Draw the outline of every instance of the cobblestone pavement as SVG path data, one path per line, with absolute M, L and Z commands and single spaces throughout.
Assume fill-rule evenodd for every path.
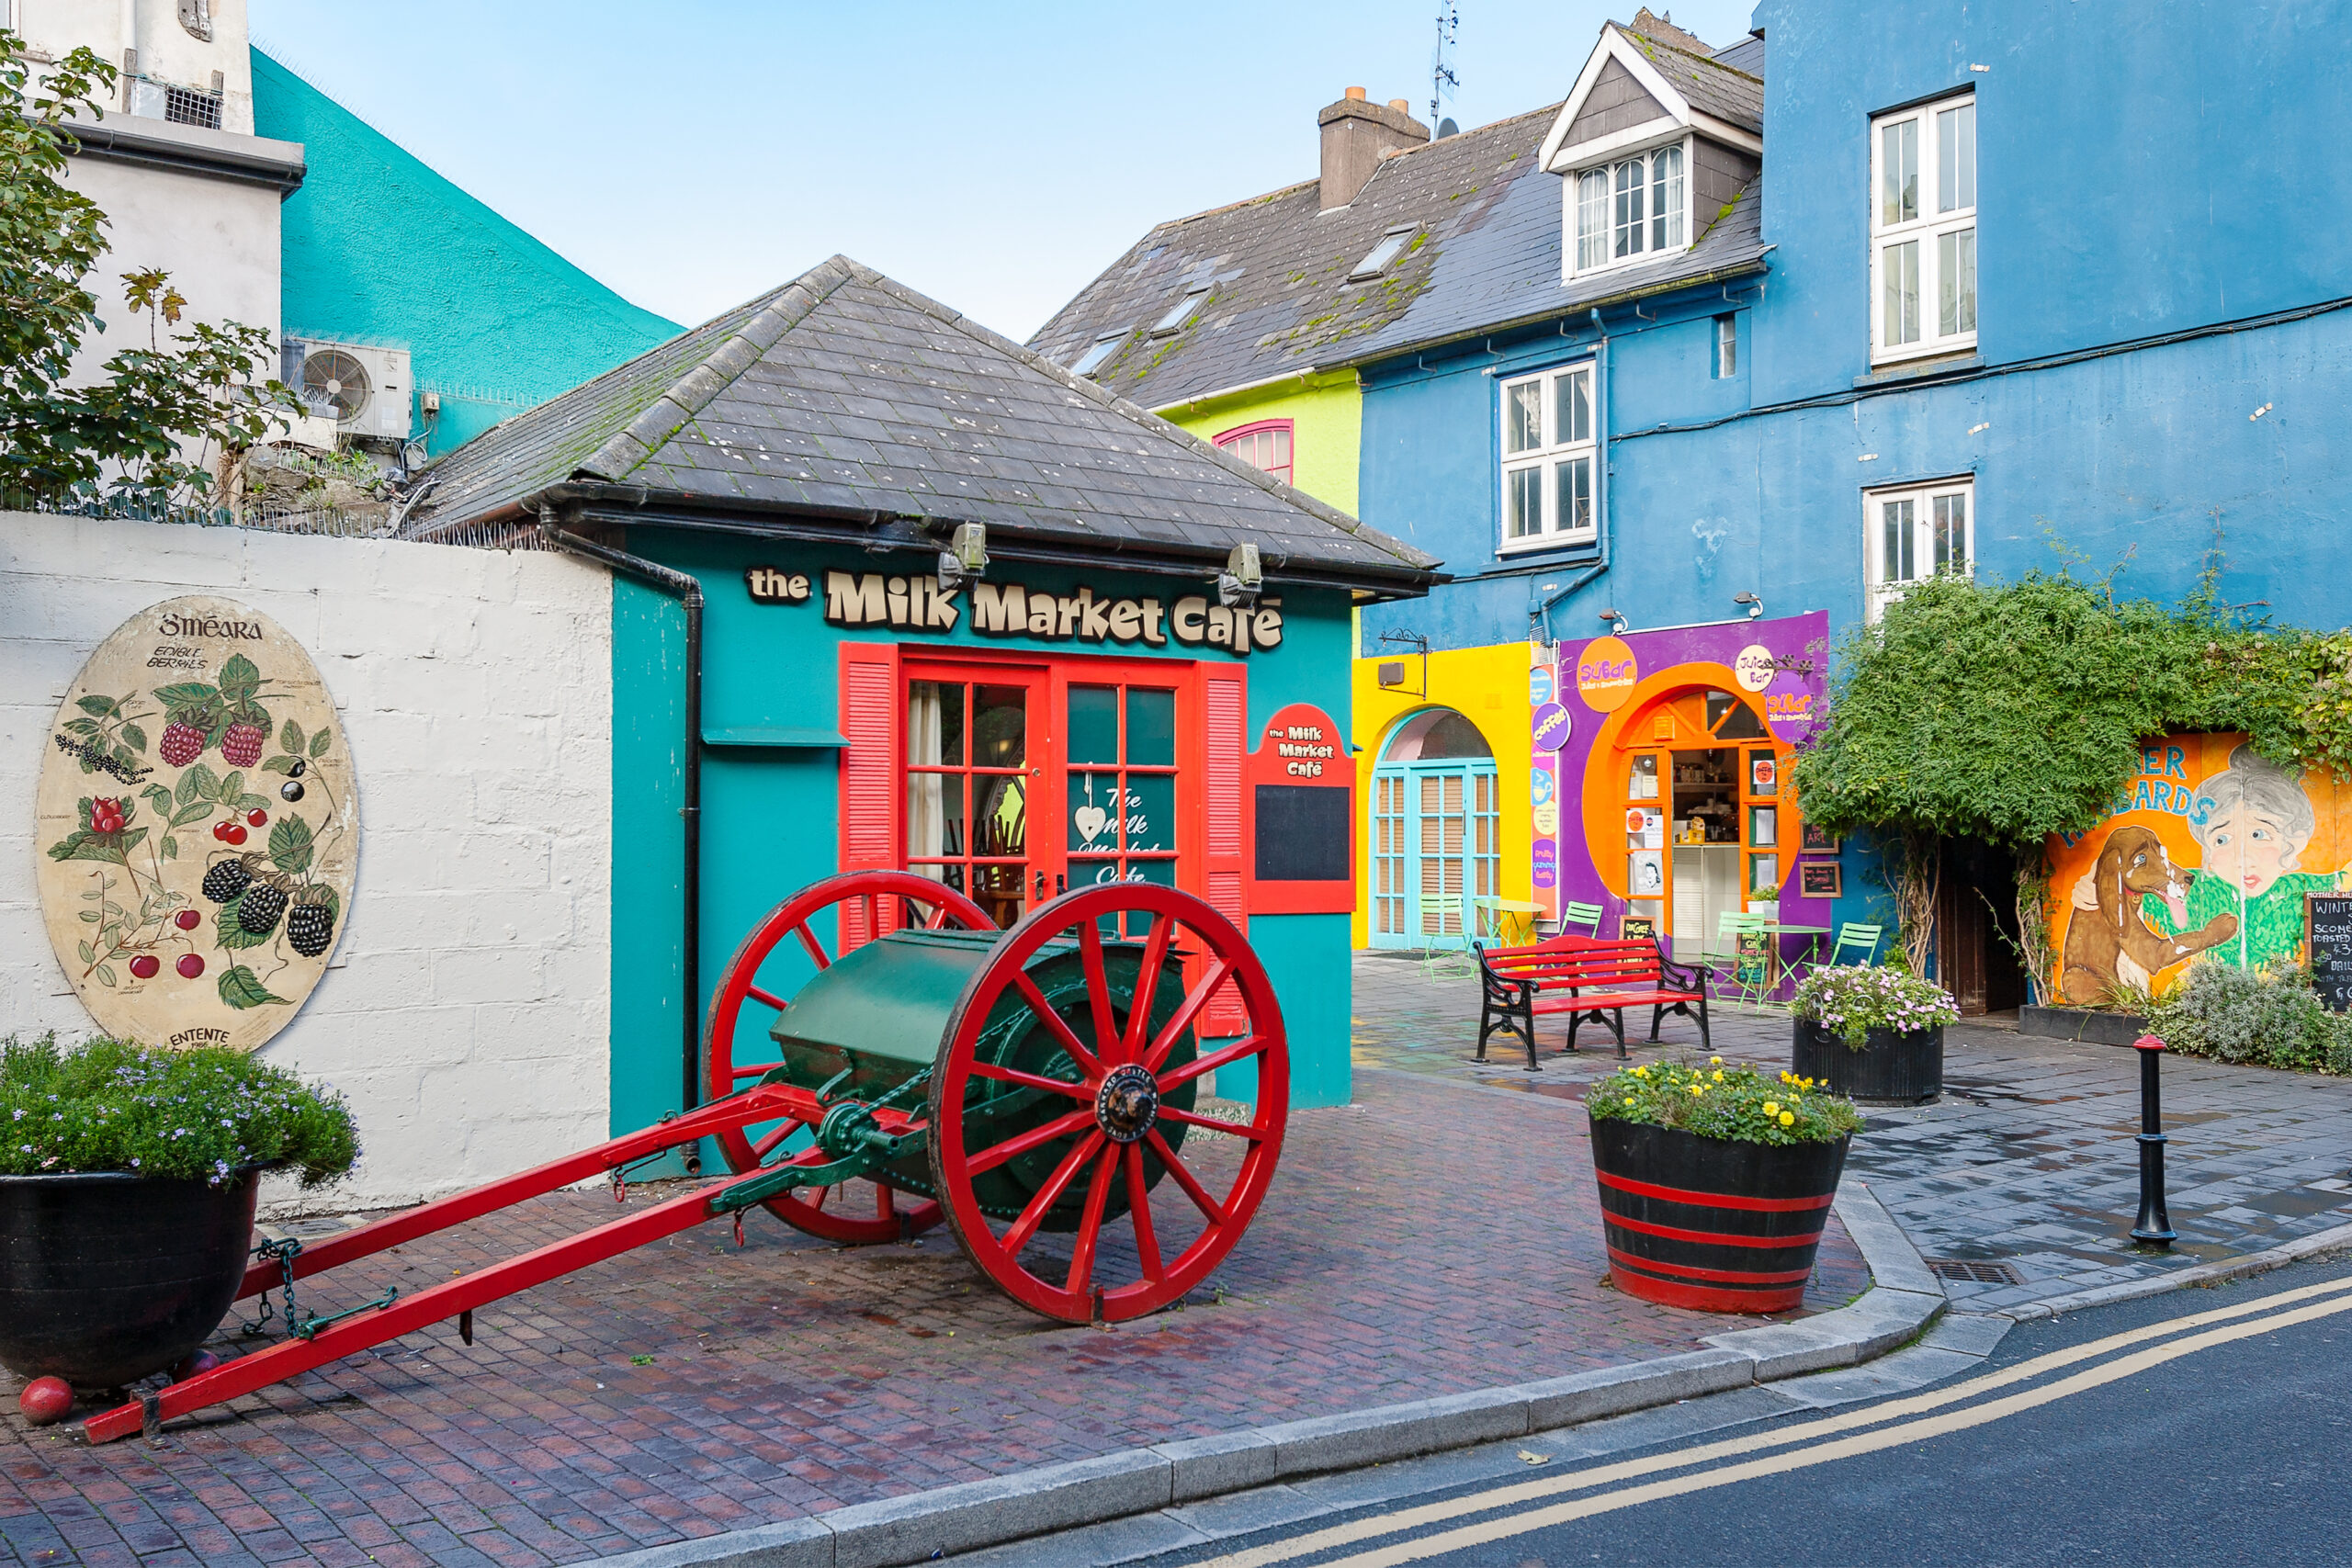
M 943 1232 L 912 1245 L 836 1250 L 757 1217 L 741 1253 L 716 1224 L 481 1311 L 470 1348 L 448 1324 L 170 1428 L 163 1438 L 89 1449 L 64 1428 L 28 1430 L 10 1412 L 0 1435 L 0 1562 L 186 1568 L 265 1562 L 520 1564 L 576 1561 L 1135 1445 L 1485 1387 L 1687 1350 L 1724 1320 L 1640 1303 L 1608 1289 L 1582 1121 L 1572 1103 L 1484 1091 L 1474 1075 L 1379 1070 L 1385 1047 L 1371 1044 L 1353 1106 L 1296 1114 L 1272 1193 L 1238 1251 L 1183 1309 L 1104 1331 L 1045 1323 L 982 1284 Z M 615 1215 L 609 1194 L 565 1193 L 305 1286 L 304 1304 L 324 1312 L 470 1269 Z M 1868 1285 L 1858 1252 L 1834 1224 L 1811 1301 L 1836 1307 Z
M 2352 1221 L 2352 1080 L 2167 1056 L 2163 1065 L 2170 1219 L 2181 1238 L 2169 1254 L 2141 1251 L 2129 1240 L 2138 1204 L 2139 1062 L 2132 1049 L 2024 1036 L 1995 1023 L 1968 1022 L 1947 1029 L 1945 1096 L 1930 1107 L 1871 1111 L 1848 1162 L 1931 1261 L 1944 1262 L 1948 1293 L 1970 1311 L 1996 1311 L 2267 1249 Z M 1605 1031 L 1599 1048 L 1560 1056 L 1558 1030 L 1540 1026 L 1542 1072 L 1531 1075 L 1495 1041 L 1496 1060 L 1481 1066 L 1466 1059 L 1476 1037 L 1477 987 L 1471 978 L 1427 979 L 1415 960 L 1364 954 L 1356 961 L 1357 1061 L 1556 1097 L 1580 1097 L 1584 1084 L 1617 1065 Z M 1715 1050 L 1728 1058 L 1778 1067 L 1788 1064 L 1792 1032 L 1785 1017 L 1724 1009 L 1711 1018 Z M 1668 1017 L 1657 1046 L 1631 1038 L 1638 1058 L 1671 1057 L 1699 1049 L 1695 1026 Z

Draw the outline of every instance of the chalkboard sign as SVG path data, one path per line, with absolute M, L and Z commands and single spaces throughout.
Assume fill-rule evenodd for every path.
M 2352 894 L 2307 894 L 2305 897 L 2306 936 L 2313 986 L 2324 1007 L 2342 1012 L 2352 1007 Z
M 1261 881 L 1348 881 L 1350 876 L 1351 791 L 1319 786 L 1260 784 L 1255 789 L 1256 822 L 1255 876 Z

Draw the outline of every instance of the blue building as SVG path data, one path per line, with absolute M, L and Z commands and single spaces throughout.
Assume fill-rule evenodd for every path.
M 2227 601 L 2264 601 L 2278 621 L 2335 627 L 2352 616 L 2344 579 L 2318 566 L 2351 459 L 2332 436 L 2352 381 L 2352 325 L 2339 214 L 2352 176 L 2329 164 L 2286 181 L 2272 174 L 2281 146 L 2334 144 L 2348 115 L 2332 84 L 2347 36 L 2344 8 L 2152 7 L 2121 13 L 2004 3 L 1899 7 L 1767 0 L 1748 40 L 1708 53 L 1646 17 L 1606 29 L 1537 152 L 1547 179 L 1519 178 L 1496 221 L 1440 256 L 1422 300 L 1363 353 L 1362 515 L 1443 558 L 1455 580 L 1425 601 L 1367 608 L 1363 644 L 1457 649 L 1525 640 L 1578 728 L 1549 784 L 1566 821 L 1532 835 L 1539 889 L 1547 837 L 1557 844 L 1554 896 L 1645 909 L 1683 946 L 1718 936 L 1718 910 L 1770 904 L 1822 925 L 1867 912 L 1868 865 L 1804 830 L 1785 805 L 1758 825 L 1753 767 L 1705 763 L 1709 707 L 1754 706 L 1776 750 L 1802 738 L 1817 688 L 1759 668 L 1696 702 L 1644 651 L 1645 631 L 1727 621 L 1822 656 L 1907 581 L 1943 570 L 2007 579 L 2056 564 L 2055 544 L 2158 599 L 2190 590 L 2220 530 Z M 1942 968 L 1970 1006 L 2011 1005 L 1997 944 L 1957 917 L 1943 936 Z M 1634 654 L 1634 688 L 1582 702 L 1585 645 L 1606 632 Z M 1684 792 L 1709 805 L 1705 845 L 1685 845 Z M 1821 616 L 1819 629 L 1768 634 L 1791 613 Z M 1720 208 L 1717 193 L 1744 168 L 1757 174 Z

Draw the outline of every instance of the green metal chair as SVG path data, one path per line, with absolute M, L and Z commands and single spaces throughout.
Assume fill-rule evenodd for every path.
M 1468 926 L 1469 913 L 1464 897 L 1457 894 L 1425 897 L 1419 902 L 1425 928 L 1422 964 L 1424 977 L 1433 983 L 1444 979 L 1467 977 L 1476 972 L 1476 961 L 1467 953 L 1472 938 Z M 1437 930 L 1429 930 L 1432 916 Z M 1449 923 L 1455 929 L 1452 932 L 1445 930 Z
M 1770 965 L 1761 978 L 1741 978 L 1738 938 L 1745 933 L 1768 932 L 1773 923 L 1770 917 L 1742 912 L 1725 912 L 1720 915 L 1716 947 L 1701 952 L 1697 963 L 1702 976 L 1715 979 L 1719 999 L 1735 992 L 1741 1005 L 1762 1012 L 1773 980 Z
M 1836 966 L 1845 962 L 1845 955 L 1850 949 L 1857 953 L 1855 963 L 1865 967 L 1873 964 L 1884 930 L 1883 925 L 1854 922 L 1846 922 L 1838 928 L 1837 941 L 1827 959 L 1811 965 L 1815 968 Z
M 1598 939 L 1598 928 L 1603 914 L 1602 905 L 1572 901 L 1565 904 L 1555 934 L 1566 934 L 1580 927 L 1586 935 Z

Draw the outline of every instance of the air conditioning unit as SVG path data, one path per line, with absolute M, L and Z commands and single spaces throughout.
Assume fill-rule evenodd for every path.
M 281 343 L 281 378 L 319 417 L 334 419 L 338 435 L 406 441 L 411 432 L 411 399 L 410 354 L 404 349 L 287 337 Z

